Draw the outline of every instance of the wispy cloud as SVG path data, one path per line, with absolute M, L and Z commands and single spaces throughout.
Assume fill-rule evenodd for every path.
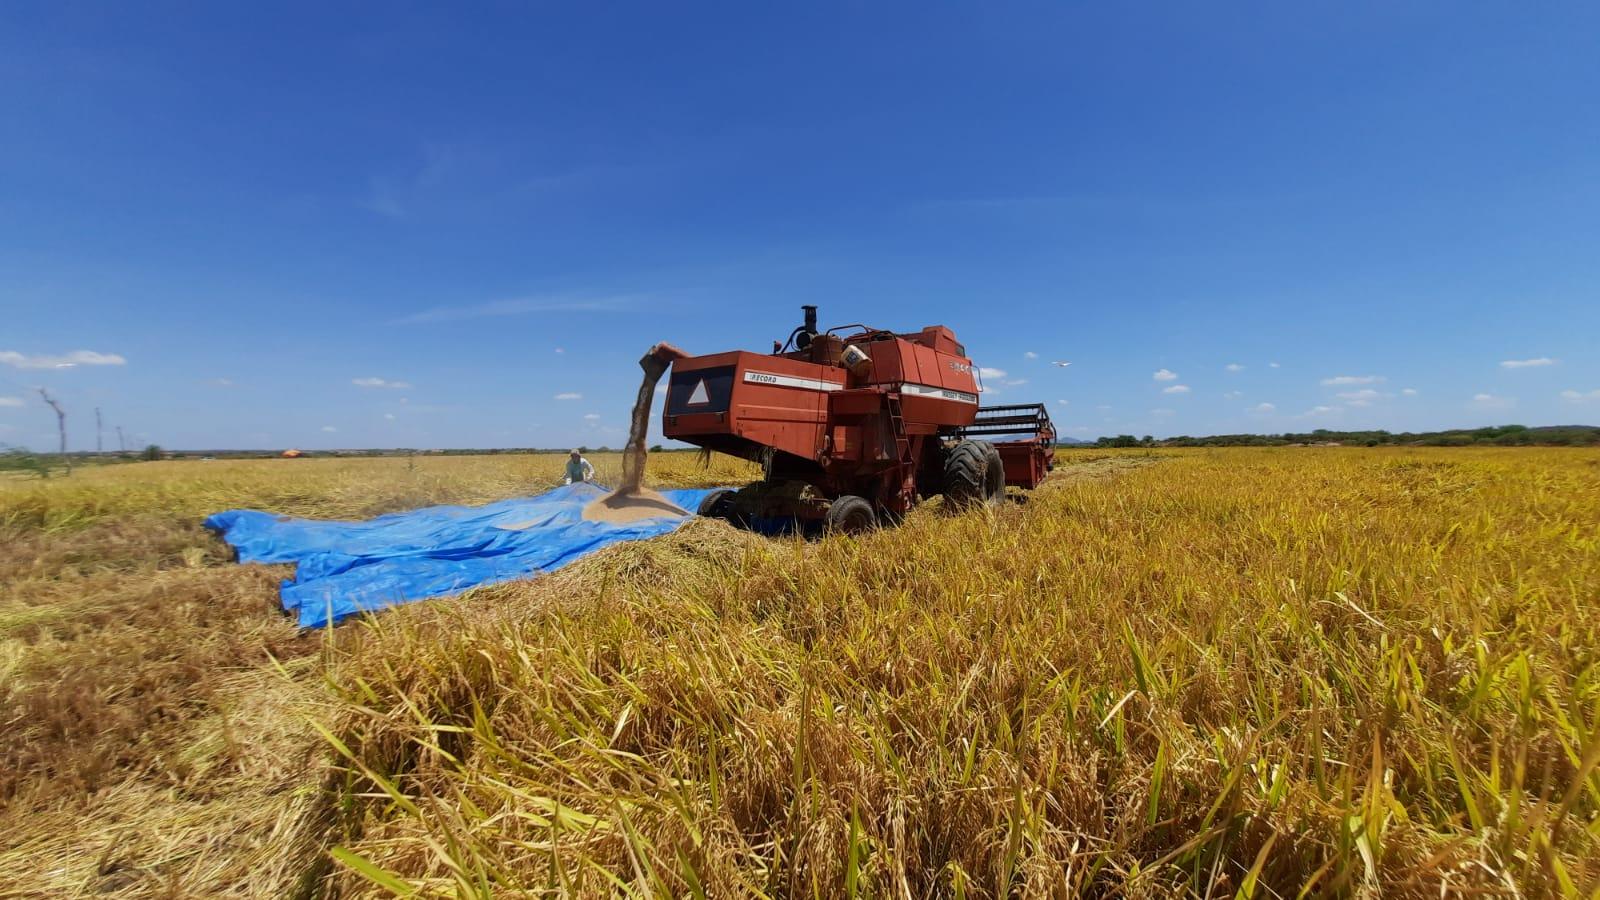
M 1485 392 L 1475 394 L 1472 399 L 1472 405 L 1477 408 L 1484 409 L 1508 409 L 1514 406 L 1516 402 L 1515 398 L 1495 395 Z
M 335 433 L 338 429 L 335 427 L 330 425 L 322 426 L 321 431 L 327 433 Z
M 352 378 L 352 384 L 365 388 L 400 389 L 408 389 L 414 386 L 410 383 L 403 381 L 392 381 L 376 377 Z
M 1275 412 L 1277 408 L 1274 403 L 1264 402 L 1256 405 L 1251 411 L 1258 414 L 1269 414 Z
M 1560 393 L 1560 397 L 1565 400 L 1572 402 L 1577 402 L 1600 401 L 1600 388 L 1586 393 L 1575 390 L 1565 390 Z M 6 398 L 0 398 L 1 401 Z
M 392 413 L 384 413 L 384 419 L 392 421 L 396 419 L 396 416 Z
M 494 157 L 485 148 L 459 143 L 427 143 L 420 148 L 420 160 L 369 179 L 367 193 L 361 205 L 370 210 L 386 217 L 399 219 L 406 218 L 419 206 L 427 206 L 445 196 L 485 189 L 484 176 L 494 170 Z
M 1348 405 L 1361 407 L 1368 406 L 1374 401 L 1386 395 L 1374 389 L 1365 388 L 1354 391 L 1340 392 L 1335 395 L 1341 400 L 1345 401 Z
M 1168 408 L 1156 408 L 1149 411 L 1151 416 L 1159 418 L 1169 417 L 1175 415 L 1175 410 Z
M 1344 412 L 1340 407 L 1324 405 L 1318 405 L 1294 417 L 1303 419 L 1308 418 L 1316 418 L 1337 416 Z
M 1024 378 L 1020 378 L 1016 379 L 1006 380 L 1002 383 L 1007 386 L 1020 386 L 1028 384 L 1028 379 Z
M 1227 372 L 1239 372 L 1245 369 L 1244 365 L 1236 363 L 1229 363 L 1224 367 Z
M 1237 400 L 1243 396 L 1243 392 L 1236 390 L 1226 392 L 1222 395 L 1225 400 Z
M 1032 360 L 1038 358 L 1038 354 L 1033 351 L 1025 351 L 1023 355 L 1025 359 Z
M 601 418 L 600 414 L 596 413 L 589 413 L 584 415 L 584 419 L 592 422 L 597 421 Z
M 1057 402 L 1060 405 L 1070 405 L 1070 401 L 1066 399 L 1058 399 Z
M 1168 394 L 1186 394 L 1191 392 L 1189 386 L 1182 384 L 1178 384 L 1163 388 L 1163 393 Z
M 1498 363 L 1502 368 L 1513 369 L 1550 366 L 1556 364 L 1557 360 L 1547 357 L 1540 357 L 1531 359 L 1515 360 L 1505 360 Z
M 1178 378 L 1178 374 L 1167 369 L 1163 368 L 1153 373 L 1153 380 L 1160 381 L 1172 381 Z
M 1327 386 L 1364 385 L 1383 383 L 1387 377 L 1379 375 L 1365 375 L 1361 376 L 1341 375 L 1322 379 L 1321 384 Z
M 236 384 L 231 379 L 219 377 L 211 379 L 210 383 L 215 386 L 222 387 L 231 387 Z
M 1269 367 L 1275 369 L 1280 368 L 1280 364 L 1277 362 L 1269 362 Z
M 19 408 L 24 406 L 25 402 L 21 397 L 11 396 L 0 396 L 0 408 Z
M 425 324 L 495 317 L 505 317 L 558 312 L 611 312 L 624 310 L 633 306 L 647 295 L 618 295 L 598 298 L 536 297 L 513 298 L 459 306 L 440 306 L 403 316 L 392 322 L 398 325 Z
M 82 366 L 124 365 L 127 361 L 122 355 L 85 350 L 79 350 L 60 355 L 28 355 L 15 351 L 0 351 L 0 364 L 4 364 L 20 369 L 39 369 L 68 368 Z
M 1405 396 L 1416 396 L 1418 393 L 1417 389 L 1409 387 L 1402 389 L 1401 393 Z
M 569 401 L 582 400 L 583 394 L 576 392 L 564 392 L 554 395 L 554 399 L 560 401 Z
M 1008 373 L 1004 370 L 990 367 L 979 367 L 979 374 L 984 379 L 1004 379 Z

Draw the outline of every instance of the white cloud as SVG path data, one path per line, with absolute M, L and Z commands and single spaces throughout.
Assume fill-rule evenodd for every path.
M 1057 403 L 1064 406 L 1066 405 L 1070 405 L 1070 401 L 1065 399 L 1058 399 Z
M 1007 386 L 1019 386 L 1028 384 L 1028 379 L 1022 378 L 1017 379 L 1002 381 L 1002 383 Z
M 79 366 L 124 365 L 127 359 L 117 354 L 109 354 L 86 350 L 79 350 L 60 355 L 43 355 L 29 356 L 16 351 L 0 351 L 0 363 L 21 369 L 38 369 L 67 368 Z
M 1298 418 L 1314 418 L 1338 415 L 1344 411 L 1337 407 L 1325 405 L 1318 405 L 1295 417 Z
M 1562 399 L 1573 402 L 1600 401 L 1600 389 L 1596 389 L 1585 393 L 1575 390 L 1565 390 L 1560 393 Z M 1 402 L 2 401 L 6 398 L 0 398 Z M 0 405 L 5 405 L 3 401 Z
M 991 379 L 1003 379 L 1007 375 L 1006 371 L 997 368 L 987 367 L 979 367 L 979 373 L 982 378 L 986 380 Z
M 659 396 L 664 396 L 668 390 L 668 384 L 659 384 L 655 389 L 655 394 Z
M 395 420 L 396 416 L 392 413 L 385 413 L 383 417 L 387 420 Z
M 1172 381 L 1178 378 L 1178 374 L 1167 369 L 1163 368 L 1153 373 L 1152 378 L 1157 381 Z
M 1499 396 L 1486 393 L 1478 393 L 1473 396 L 1472 403 L 1475 407 L 1483 409 L 1508 409 L 1515 405 L 1515 398 Z
M 590 413 L 584 415 L 583 419 L 590 421 L 597 421 L 602 417 L 597 413 Z
M 1280 364 L 1277 362 L 1270 362 L 1269 365 L 1270 368 L 1280 368 Z
M 582 399 L 582 394 L 577 392 L 564 392 L 554 395 L 553 399 L 560 401 L 570 401 Z
M 1416 396 L 1419 392 L 1414 388 L 1407 387 L 1402 389 L 1401 393 L 1406 396 Z
M 1225 400 L 1235 400 L 1240 398 L 1243 396 L 1243 392 L 1236 390 L 1230 391 L 1222 395 Z
M 215 378 L 211 380 L 211 384 L 221 387 L 229 387 L 234 386 L 235 383 L 230 379 L 226 378 Z
M 1273 403 L 1267 402 L 1263 402 L 1252 408 L 1252 412 L 1260 414 L 1269 414 L 1276 411 L 1276 407 Z
M 1369 406 L 1371 402 L 1384 396 L 1377 390 L 1367 388 L 1355 391 L 1339 392 L 1335 396 L 1352 406 Z
M 391 381 L 376 377 L 365 377 L 352 379 L 354 385 L 366 388 L 407 389 L 413 387 L 410 383 L 403 381 Z
M 1162 393 L 1169 394 L 1185 394 L 1189 393 L 1191 389 L 1186 385 L 1178 384 L 1164 388 Z
M 1354 376 L 1348 375 L 1343 375 L 1322 379 L 1321 384 L 1327 386 L 1362 385 L 1382 383 L 1386 381 L 1386 377 L 1377 375 Z
M 1557 360 L 1547 357 L 1534 358 L 1521 360 L 1506 360 L 1499 363 L 1500 367 L 1508 369 L 1513 369 L 1550 366 L 1556 364 Z
M 565 352 L 564 347 L 556 347 L 554 351 L 557 354 L 564 354 Z
M 0 408 L 19 408 L 25 405 L 24 401 L 21 397 L 7 396 L 0 396 Z
M 1033 360 L 1038 358 L 1038 354 L 1033 351 L 1026 351 L 1023 355 L 1025 359 Z
M 1244 365 L 1236 363 L 1230 363 L 1225 366 L 1225 370 L 1229 372 L 1237 372 L 1242 371 L 1246 368 Z
M 337 431 L 336 427 L 329 425 L 321 427 L 321 431 L 328 433 L 333 433 Z

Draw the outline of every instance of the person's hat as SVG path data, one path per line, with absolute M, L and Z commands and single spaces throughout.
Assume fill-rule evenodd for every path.
M 581 456 L 580 450 L 576 449 L 571 450 L 569 455 L 574 456 Z

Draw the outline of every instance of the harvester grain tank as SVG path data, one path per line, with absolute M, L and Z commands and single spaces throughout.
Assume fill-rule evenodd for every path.
M 672 366 L 663 415 L 663 434 L 669 438 L 760 463 L 763 480 L 737 491 L 721 491 L 707 497 L 699 512 L 764 529 L 779 523 L 822 524 L 833 530 L 860 531 L 903 516 L 921 497 L 942 495 L 955 506 L 1002 503 L 1007 485 L 1030 489 L 1039 484 L 1053 466 L 1054 429 L 1043 404 L 980 407 L 979 373 L 952 331 L 941 324 L 904 334 L 856 324 L 818 331 L 815 306 L 804 306 L 803 323 L 769 353 L 740 350 L 692 356 L 662 343 L 644 359 L 645 368 Z

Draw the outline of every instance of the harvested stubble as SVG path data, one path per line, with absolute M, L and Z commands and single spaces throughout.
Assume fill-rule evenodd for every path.
M 318 743 L 335 770 L 306 770 L 300 784 L 332 788 L 282 826 L 243 829 L 261 849 L 290 848 L 260 881 L 188 880 L 188 868 L 169 864 L 168 877 L 183 889 L 279 893 L 306 871 L 305 888 L 355 893 L 418 888 L 430 893 L 980 896 L 1071 893 L 1437 896 L 1448 890 L 1585 895 L 1599 883 L 1600 619 L 1600 455 L 1582 450 L 1375 450 L 1306 448 L 1173 453 L 1153 466 L 1139 454 L 1064 454 L 1070 466 L 1028 503 L 955 517 L 920 509 L 898 530 L 812 542 L 765 540 L 704 520 L 656 542 L 616 546 L 551 576 L 386 614 L 339 631 L 320 657 L 328 690 L 313 714 L 329 735 Z M 31 820 L 11 819 L 9 841 Z

